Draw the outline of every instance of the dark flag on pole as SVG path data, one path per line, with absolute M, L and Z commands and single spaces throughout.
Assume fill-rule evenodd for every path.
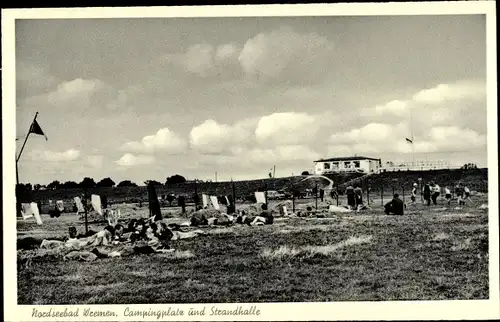
M 406 138 L 406 142 L 410 143 L 411 145 L 413 142 L 414 141 L 408 138 Z
M 48 138 L 47 137 L 36 120 L 36 118 L 31 125 L 29 132 L 30 133 L 31 133 L 39 135 L 43 135 L 48 142 Z

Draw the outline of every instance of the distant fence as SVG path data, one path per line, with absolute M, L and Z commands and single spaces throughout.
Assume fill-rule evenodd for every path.
M 453 187 L 460 181 L 467 185 L 473 191 L 488 192 L 488 169 L 475 169 L 473 170 L 446 170 L 424 171 L 401 171 L 381 173 L 368 176 L 357 176 L 359 180 L 352 180 L 363 189 L 364 200 L 370 203 L 376 200 L 388 201 L 395 192 L 408 199 L 411 194 L 412 184 L 422 178 L 421 183 L 434 181 L 443 188 L 446 186 Z M 254 191 L 264 191 L 288 189 L 302 180 L 306 176 L 296 176 L 283 178 L 230 182 L 187 182 L 179 184 L 162 185 L 155 188 L 159 197 L 169 194 L 184 195 L 187 203 L 194 203 L 196 194 L 201 201 L 201 194 L 235 197 L 237 202 L 254 201 Z M 147 188 L 144 186 L 134 187 L 93 188 L 87 189 L 88 193 L 106 196 L 109 204 L 126 203 L 136 203 L 147 202 L 148 198 Z M 31 199 L 41 202 L 43 214 L 47 212 L 49 200 L 63 200 L 67 206 L 73 204 L 73 197 L 82 196 L 84 189 L 73 189 L 31 191 Z M 336 176 L 332 179 L 335 183 L 334 192 L 334 203 L 345 204 L 344 197 L 345 183 L 354 178 L 350 176 Z M 320 199 L 318 190 L 308 197 Z M 331 199 L 330 192 L 326 191 L 323 199 Z

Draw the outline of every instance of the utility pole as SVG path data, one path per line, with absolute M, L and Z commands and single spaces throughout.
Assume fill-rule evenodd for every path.
M 275 178 L 275 173 L 276 167 L 274 164 L 273 169 L 273 178 Z

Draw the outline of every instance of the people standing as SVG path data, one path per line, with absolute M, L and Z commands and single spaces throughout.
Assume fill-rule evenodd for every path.
M 416 199 L 418 184 L 416 183 L 414 183 L 413 186 L 411 193 L 411 201 L 413 204 L 416 203 Z
M 447 201 L 447 205 L 450 205 L 451 203 L 451 197 L 452 199 L 451 191 L 447 185 L 445 188 L 445 198 Z
M 347 198 L 347 202 L 349 209 L 354 209 L 355 205 L 355 202 L 354 189 L 350 184 L 346 189 L 345 193 L 346 193 Z
M 356 185 L 354 189 L 355 201 L 355 207 L 357 210 L 359 206 L 363 204 L 362 196 L 363 192 L 361 187 L 358 185 Z
M 470 191 L 468 187 L 466 186 L 464 186 L 464 203 L 466 200 L 470 200 Z
M 423 188 L 423 196 L 425 203 L 426 201 L 427 206 L 430 206 L 431 198 L 431 189 L 429 184 L 427 183 L 426 183 Z
M 437 205 L 437 198 L 439 197 L 440 193 L 440 186 L 433 182 L 431 182 L 431 198 L 434 205 Z

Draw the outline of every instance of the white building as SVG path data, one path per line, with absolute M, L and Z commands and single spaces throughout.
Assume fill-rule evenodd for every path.
M 341 157 L 325 159 L 321 159 L 314 162 L 314 173 L 319 175 L 323 174 L 332 173 L 349 172 L 353 172 L 368 173 L 373 172 L 378 173 L 382 166 L 381 159 L 365 157 L 361 156 L 355 156 L 351 157 Z

